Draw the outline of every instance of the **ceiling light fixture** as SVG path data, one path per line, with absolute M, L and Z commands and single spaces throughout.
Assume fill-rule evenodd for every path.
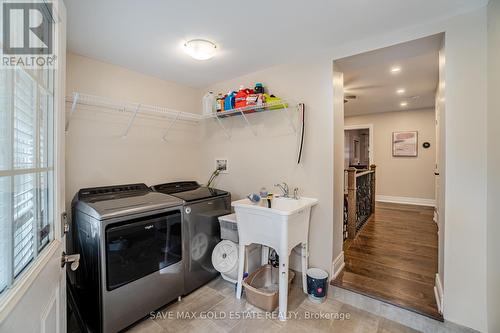
M 401 72 L 401 67 L 397 66 L 395 66 L 391 68 L 391 73 L 396 74 L 400 72 Z
M 401 102 L 400 105 L 401 107 L 405 107 L 409 104 L 406 102 Z
M 399 88 L 401 89 L 397 89 L 396 92 L 397 94 L 401 95 L 405 93 L 406 92 L 404 88 Z
M 214 43 L 207 40 L 201 39 L 195 39 L 184 42 L 184 46 L 186 53 L 196 60 L 207 60 L 213 57 L 215 54 L 217 47 Z

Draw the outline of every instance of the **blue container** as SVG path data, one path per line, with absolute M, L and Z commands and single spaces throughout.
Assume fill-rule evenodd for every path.
M 307 270 L 307 291 L 311 300 L 317 302 L 323 302 L 327 294 L 328 280 L 328 273 L 321 269 L 315 268 L 311 268 Z
M 228 93 L 224 100 L 224 111 L 228 111 L 234 108 L 235 102 L 235 98 L 236 92 L 233 91 L 233 92 Z

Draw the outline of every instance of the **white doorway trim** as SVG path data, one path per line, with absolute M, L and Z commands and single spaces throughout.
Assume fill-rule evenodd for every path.
M 374 164 L 374 139 L 373 124 L 362 124 L 360 125 L 345 125 L 344 128 L 344 132 L 347 130 L 369 129 L 369 166 L 373 164 Z

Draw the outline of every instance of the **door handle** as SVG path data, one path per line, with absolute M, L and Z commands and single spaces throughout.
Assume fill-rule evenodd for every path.
M 439 172 L 434 172 L 434 175 L 439 176 L 440 175 Z
M 76 254 L 68 255 L 63 251 L 62 254 L 61 263 L 61 267 L 64 267 L 66 263 L 71 263 L 70 269 L 73 271 L 75 271 L 79 266 L 80 254 Z

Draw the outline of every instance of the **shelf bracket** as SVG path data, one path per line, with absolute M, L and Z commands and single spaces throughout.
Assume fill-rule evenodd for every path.
M 257 134 L 243 111 L 242 109 L 240 112 L 240 113 L 248 126 L 249 126 L 250 129 L 254 135 L 255 136 L 257 136 Z
M 136 117 L 138 112 L 139 112 L 141 105 L 142 104 L 138 104 L 132 116 L 129 121 L 128 125 L 124 134 L 122 137 L 122 138 L 126 138 L 131 127 Z
M 170 124 L 166 130 L 162 138 L 163 141 L 167 141 L 166 139 L 167 135 L 178 120 L 181 114 L 181 112 L 178 112 L 175 117 L 173 121 Z
M 227 139 L 231 139 L 231 134 L 230 136 L 229 132 L 225 126 L 223 125 L 221 120 L 217 114 L 216 113 L 215 118 L 219 125 L 223 130 L 227 138 Z
M 73 99 L 70 113 L 66 122 L 65 129 L 65 133 L 68 133 L 71 117 L 72 117 L 76 109 L 77 102 L 79 98 L 79 93 L 73 93 Z

